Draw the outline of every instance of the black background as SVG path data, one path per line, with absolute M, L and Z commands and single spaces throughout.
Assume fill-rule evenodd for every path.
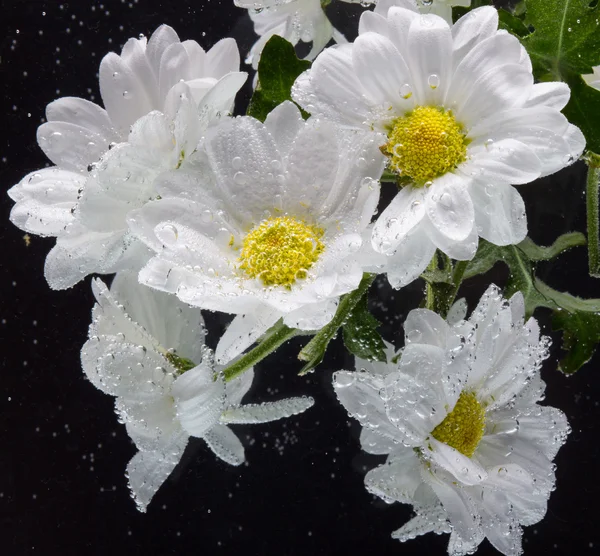
M 8 555 L 114 555 L 248 554 L 252 555 L 405 554 L 444 554 L 448 536 L 429 536 L 402 545 L 389 536 L 412 515 L 409 506 L 387 505 L 367 493 L 363 486 L 364 473 L 382 460 L 360 452 L 357 423 L 350 421 L 331 391 L 331 371 L 353 365 L 338 339 L 331 347 L 324 364 L 308 380 L 295 377 L 299 365 L 295 356 L 303 342 L 296 340 L 259 366 L 249 400 L 264 401 L 291 395 L 311 394 L 317 405 L 303 416 L 269 425 L 236 429 L 245 445 L 248 465 L 237 469 L 217 460 L 201 441 L 193 439 L 180 465 L 159 491 L 146 514 L 138 513 L 128 491 L 123 471 L 135 449 L 113 413 L 113 401 L 86 382 L 80 369 L 79 351 L 86 338 L 92 304 L 89 278 L 67 292 L 51 292 L 43 277 L 43 260 L 55 240 L 32 237 L 28 247 L 23 234 L 7 220 L 12 203 L 4 193 L 0 194 L 0 553 Z M 1 0 L 0 86 L 3 94 L 0 115 L 0 187 L 4 192 L 24 175 L 48 163 L 35 141 L 35 130 L 43 120 L 45 104 L 60 96 L 79 96 L 100 102 L 96 71 L 104 53 L 119 50 L 127 37 L 150 33 L 163 22 L 174 26 L 182 39 L 195 39 L 207 48 L 223 36 L 234 36 L 244 55 L 255 38 L 249 18 L 229 1 L 182 0 L 175 2 L 106 0 L 102 3 Z M 560 351 L 558 341 L 542 373 L 549 386 L 546 402 L 565 411 L 574 430 L 557 458 L 557 490 L 550 499 L 548 514 L 540 524 L 526 529 L 524 546 L 527 554 L 594 554 L 600 546 L 598 465 L 599 459 L 600 385 L 597 356 L 574 377 L 566 377 L 555 370 Z M 547 243 L 565 231 L 585 230 L 584 166 L 579 163 L 555 176 L 521 188 L 526 201 L 532 238 Z M 419 281 L 397 293 L 380 280 L 370 299 L 386 338 L 400 343 L 405 313 L 418 305 L 423 286 Z M 539 265 L 539 275 L 552 286 L 586 296 L 600 296 L 599 282 L 588 277 L 585 248 L 576 248 L 556 262 Z M 337 2 L 327 9 L 335 23 L 352 39 L 362 7 Z M 472 280 L 462 288 L 472 305 L 490 281 L 502 284 L 508 274 L 501 264 L 480 280 Z M 228 317 L 206 315 L 213 347 Z M 484 541 L 478 554 L 494 554 L 494 550 Z M 547 314 L 539 313 L 546 333 L 550 333 Z M 248 101 L 248 89 L 238 105 Z

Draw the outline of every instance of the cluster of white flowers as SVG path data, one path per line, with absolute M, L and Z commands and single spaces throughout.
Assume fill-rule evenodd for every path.
M 289 99 L 272 110 L 263 122 L 249 116 L 233 116 L 235 96 L 246 80 L 234 39 L 223 39 L 206 52 L 194 41 L 181 41 L 170 27 L 162 26 L 148 39 L 129 39 L 120 56 L 111 52 L 101 62 L 99 76 L 104 108 L 79 98 L 62 98 L 50 104 L 37 141 L 55 166 L 31 173 L 8 192 L 15 202 L 10 220 L 26 232 L 58 238 L 46 261 L 45 274 L 52 289 L 67 289 L 88 275 L 117 273 L 110 289 L 97 279 L 92 284 L 97 303 L 81 358 L 85 374 L 96 387 L 116 398 L 116 410 L 139 451 L 127 466 L 130 486 L 141 511 L 177 464 L 191 435 L 203 439 L 218 457 L 236 466 L 245 460 L 243 446 L 227 425 L 264 422 L 301 413 L 313 404 L 309 397 L 258 405 L 239 405 L 252 383 L 252 368 L 232 380 L 221 372 L 277 323 L 314 334 L 332 321 L 342 296 L 357 290 L 365 273 L 384 273 L 396 289 L 419 278 L 438 250 L 457 260 L 472 260 L 480 237 L 500 246 L 521 242 L 527 234 L 526 206 L 515 187 L 553 173 L 579 159 L 585 145 L 583 134 L 560 113 L 571 93 L 565 83 L 534 83 L 530 58 L 516 37 L 498 28 L 498 12 L 492 7 L 477 8 L 452 25 L 451 6 L 470 6 L 470 0 L 382 0 L 361 15 L 357 39 L 351 44 L 329 23 L 320 0 L 234 1 L 248 10 L 260 37 L 247 58 L 255 68 L 266 41 L 278 34 L 292 43 L 311 42 L 312 67 L 297 78 Z M 417 516 L 393 535 L 402 540 L 431 531 L 451 533 L 449 554 L 470 554 L 486 536 L 503 554 L 520 554 L 521 527 L 541 520 L 554 482 L 552 461 L 569 428 L 561 411 L 539 405 L 544 388 L 539 369 L 548 345 L 534 319 L 524 322 L 524 301 L 519 293 L 508 302 L 491 286 L 468 321 L 465 304 L 454 305 L 447 322 L 429 310 L 414 310 L 405 321 L 406 346 L 398 355 L 390 345 L 387 364 L 357 361 L 357 371 L 335 373 L 334 386 L 340 401 L 364 427 L 360 443 L 367 452 L 388 455 L 387 463 L 367 473 L 366 488 L 386 500 L 413 504 Z M 201 309 L 236 315 L 213 353 L 205 346 Z M 390 204 L 377 215 L 383 171 L 401 186 Z M 598 75 L 588 81 L 598 87 Z

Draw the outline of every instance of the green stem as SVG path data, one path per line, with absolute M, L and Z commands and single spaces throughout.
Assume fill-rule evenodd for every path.
M 589 269 L 590 276 L 600 279 L 600 224 L 599 201 L 600 173 L 600 156 L 593 153 L 588 153 L 586 157 L 586 161 L 588 165 L 588 170 L 586 182 L 587 225 L 588 237 L 588 247 Z
M 468 266 L 470 261 L 457 261 L 454 267 L 452 277 L 453 282 L 454 286 L 448 298 L 448 310 L 452 306 L 462 283 L 464 275 Z
M 434 285 L 428 281 L 426 281 L 426 287 L 425 308 L 435 312 L 436 306 L 436 297 L 435 292 Z M 427 268 L 428 271 L 434 271 L 438 269 L 438 254 L 436 250 Z
M 223 371 L 224 378 L 227 383 L 242 374 L 251 367 L 266 357 L 284 343 L 295 336 L 301 334 L 301 331 L 287 327 L 281 319 L 270 330 L 261 342 L 253 349 L 236 361 L 228 366 Z
M 321 362 L 326 349 L 329 343 L 336 334 L 339 328 L 344 325 L 353 310 L 363 296 L 367 293 L 370 286 L 376 278 L 376 274 L 364 274 L 362 279 L 357 289 L 341 298 L 338 308 L 332 320 L 315 335 L 312 339 L 301 351 L 297 358 L 308 363 L 302 369 L 299 374 L 303 375 L 307 373 Z

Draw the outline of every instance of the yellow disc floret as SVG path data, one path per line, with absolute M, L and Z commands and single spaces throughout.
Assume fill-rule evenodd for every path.
M 428 182 L 454 169 L 466 159 L 468 141 L 462 127 L 456 120 L 451 110 L 429 106 L 419 106 L 391 123 L 388 141 L 381 149 L 389 157 L 391 169 L 411 179 L 418 186 L 423 186 Z
M 298 279 L 306 278 L 308 271 L 317 260 L 324 247 L 321 238 L 324 233 L 323 229 L 288 216 L 266 219 L 248 233 L 243 242 L 239 259 L 241 263 L 240 267 L 250 278 L 260 278 L 265 286 L 283 286 L 289 289 Z
M 434 438 L 454 448 L 467 457 L 472 457 L 477 447 L 483 436 L 485 428 L 485 412 L 484 408 L 477 399 L 474 393 L 462 392 L 460 395 L 454 408 L 438 426 L 431 433 Z

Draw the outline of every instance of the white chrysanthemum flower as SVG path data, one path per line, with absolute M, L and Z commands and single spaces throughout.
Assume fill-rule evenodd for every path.
M 593 74 L 587 74 L 582 76 L 588 85 L 596 89 L 600 90 L 600 65 L 593 68 Z
M 204 344 L 203 320 L 199 309 L 189 307 L 171 296 L 140 285 L 133 273 L 118 273 L 109 291 L 99 279 L 93 281 L 92 286 L 97 302 L 93 310 L 88 340 L 82 348 L 81 359 L 84 371 L 91 382 L 102 391 L 116 397 L 115 408 L 139 451 L 127 465 L 129 485 L 139 510 L 143 512 L 153 496 L 178 463 L 191 436 L 202 438 L 216 455 L 228 464 L 239 465 L 244 461 L 244 447 L 227 424 L 263 423 L 301 413 L 313 405 L 312 398 L 291 398 L 276 402 L 239 405 L 252 383 L 252 369 L 226 384 L 213 364 L 212 353 Z
M 409 0 L 398 0 L 386 11 L 383 4 L 361 16 L 358 37 L 354 43 L 325 49 L 310 69 L 299 77 L 293 88 L 293 98 L 314 116 L 331 119 L 345 126 L 370 132 L 387 155 L 389 168 L 400 175 L 405 185 L 377 220 L 372 239 L 374 248 L 387 256 L 384 268 L 393 287 L 400 287 L 414 280 L 425 268 L 438 248 L 454 259 L 468 260 L 475 254 L 479 236 L 497 245 L 516 244 L 526 236 L 527 227 L 524 202 L 512 184 L 523 184 L 552 173 L 575 161 L 585 146 L 583 134 L 560 113 L 571 95 L 566 83 L 533 83 L 530 58 L 516 37 L 498 29 L 498 12 L 492 7 L 474 9 L 451 27 L 437 15 L 420 15 Z
M 334 28 L 325 13 L 321 0 L 294 0 L 276 3 L 266 0 L 267 1 L 247 2 L 243 7 L 248 7 L 250 16 L 254 24 L 254 29 L 259 38 L 251 48 L 246 61 L 256 69 L 264 46 L 273 35 L 281 36 L 293 45 L 297 45 L 300 41 L 312 44 L 311 50 L 305 58 L 312 61 L 332 39 L 339 43 L 347 43 L 344 35 Z M 351 2 L 354 0 L 343 0 Z
M 46 111 L 47 121 L 38 128 L 38 142 L 43 151 L 56 166 L 31 173 L 9 190 L 9 195 L 16 203 L 11 212 L 11 221 L 25 231 L 39 235 L 57 237 L 57 245 L 50 253 L 46 262 L 46 277 L 51 287 L 61 289 L 69 287 L 91 272 L 109 273 L 129 266 L 140 253 L 120 235 L 110 234 L 103 226 L 98 230 L 95 223 L 106 216 L 106 212 L 94 216 L 96 222 L 87 222 L 77 217 L 74 210 L 91 169 L 116 143 L 126 141 L 132 125 L 141 117 L 155 110 L 169 113 L 177 101 L 174 87 L 184 80 L 197 103 L 221 80 L 236 75 L 239 81 L 245 74 L 239 74 L 239 53 L 234 39 L 223 39 L 206 53 L 194 40 L 181 42 L 173 29 L 163 24 L 149 39 L 131 39 L 125 44 L 120 56 L 112 52 L 103 58 L 99 72 L 100 88 L 105 109 L 84 99 L 71 97 L 61 98 L 49 104 Z M 222 103 L 230 109 L 237 89 L 227 92 L 231 96 Z
M 203 308 L 237 314 L 216 349 L 217 361 L 224 363 L 238 355 L 281 318 L 287 326 L 315 331 L 329 322 L 335 312 L 339 296 L 355 289 L 363 276 L 362 263 L 355 256 L 362 243 L 361 234 L 369 223 L 379 199 L 379 183 L 371 176 L 379 176 L 385 162 L 375 142 L 364 134 L 342 133 L 334 124 L 314 119 L 304 121 L 298 108 L 292 102 L 284 102 L 269 114 L 264 124 L 251 117 L 240 117 L 226 121 L 210 130 L 206 137 L 203 150 L 185 161 L 179 170 L 162 175 L 158 191 L 162 198 L 130 214 L 129 225 L 133 233 L 157 253 L 140 274 L 140 281 L 152 287 L 174 293 L 183 301 Z
M 448 552 L 452 555 L 472 553 L 485 537 L 505 555 L 521 554 L 522 526 L 540 522 L 546 511 L 547 501 L 555 483 L 553 459 L 570 430 L 566 418 L 560 410 L 539 405 L 546 387 L 540 377 L 541 362 L 547 357 L 548 338 L 540 337 L 538 323 L 532 318 L 526 322 L 523 296 L 519 292 L 507 303 L 492 284 L 467 322 L 455 315 L 449 323 L 431 311 L 417 308 L 408 315 L 405 325 L 406 346 L 398 357 L 389 356 L 390 364 L 374 366 L 357 360 L 358 372 L 339 371 L 334 376 L 334 386 L 339 399 L 351 415 L 362 423 L 361 445 L 366 452 L 389 455 L 387 462 L 369 472 L 365 479 L 367 489 L 387 501 L 412 504 L 417 515 L 392 536 L 403 541 L 428 532 L 451 533 Z

